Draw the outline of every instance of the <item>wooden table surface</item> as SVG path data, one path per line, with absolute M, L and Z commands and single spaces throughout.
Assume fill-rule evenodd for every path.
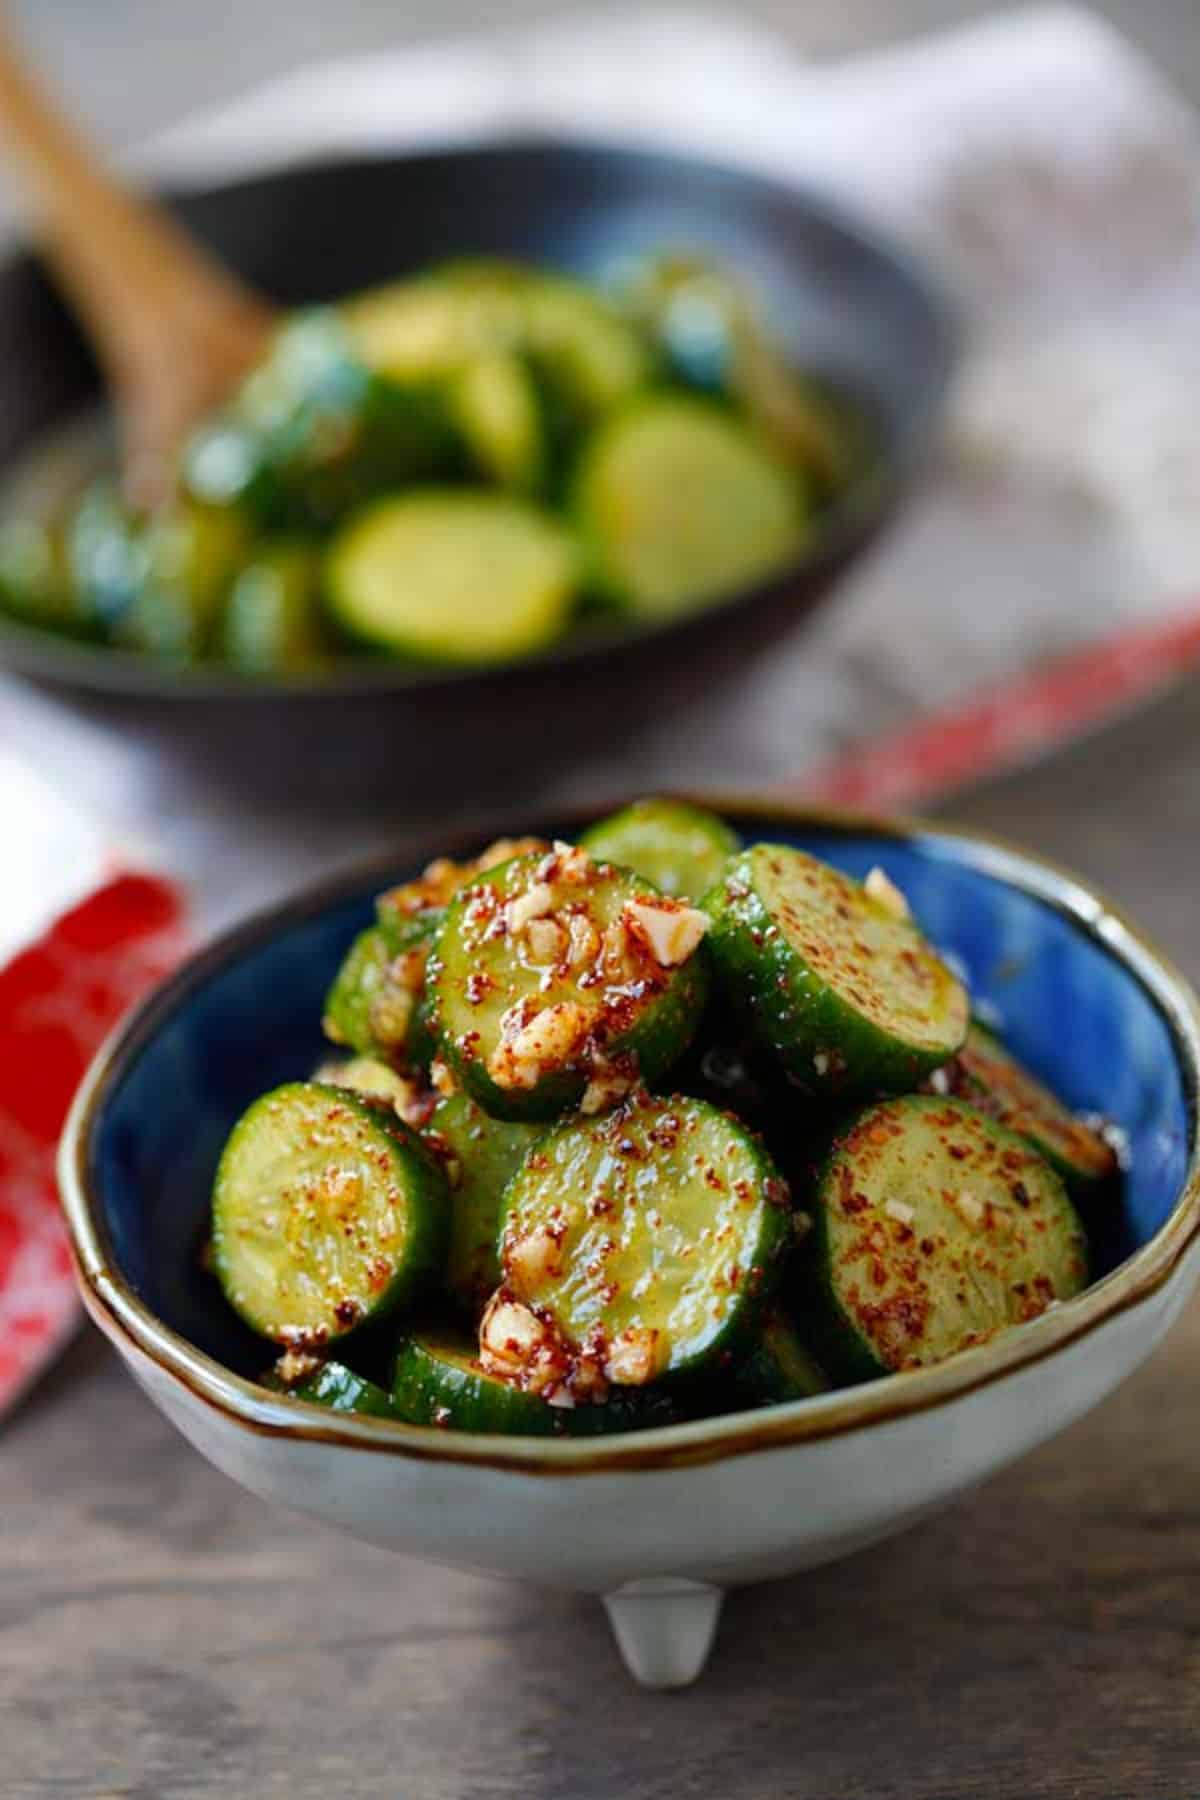
M 1200 1434 L 1197 1430 L 1200 1308 L 1194 1308 L 1152 1363 L 1092 1416 L 934 1521 L 837 1567 L 731 1597 L 710 1671 L 692 1691 L 665 1697 L 636 1691 L 619 1666 L 599 1605 L 423 1567 L 273 1512 L 211 1469 L 164 1422 L 90 1332 L 5 1431 L 0 1446 L 0 1796 L 162 1796 L 402 1796 L 404 1800 L 609 1800 L 811 1796 L 813 1800 L 1092 1800 L 1194 1800 L 1200 1793 Z M 1035 773 L 1008 780 L 952 808 L 956 816 L 1010 833 L 1062 857 L 1119 896 L 1200 977 L 1196 914 L 1200 717 L 1193 689 Z

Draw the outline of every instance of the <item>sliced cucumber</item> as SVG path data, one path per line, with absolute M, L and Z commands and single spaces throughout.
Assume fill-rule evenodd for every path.
M 249 673 L 280 673 L 314 668 L 331 654 L 332 648 L 320 605 L 320 558 L 312 545 L 302 540 L 282 539 L 262 544 L 236 576 L 227 600 L 221 625 L 221 651 L 233 666 Z
M 574 1355 L 599 1367 L 606 1380 L 631 1387 L 696 1371 L 750 1340 L 792 1234 L 786 1187 L 760 1144 L 731 1118 L 702 1102 L 682 1097 L 654 1099 L 642 1094 L 600 1120 L 572 1119 L 535 1144 L 507 1189 L 500 1242 L 502 1267 L 508 1294 L 553 1328 Z
M 647 797 L 588 828 L 578 840 L 596 859 L 621 865 L 650 880 L 662 893 L 699 900 L 721 878 L 727 860 L 742 847 L 739 836 L 714 814 L 678 801 Z
M 450 898 L 482 872 L 515 855 L 550 850 L 545 840 L 528 837 L 494 842 L 476 858 L 460 863 L 443 857 L 430 864 L 419 878 L 386 890 L 376 901 L 377 926 L 356 940 L 332 988 L 326 1008 L 326 1030 L 337 1041 L 350 1044 L 364 1053 L 416 1065 L 429 1063 L 436 1050 L 426 986 L 426 964 Z
M 780 1308 L 774 1306 L 768 1313 L 751 1348 L 732 1371 L 729 1385 L 733 1396 L 744 1408 L 772 1405 L 813 1397 L 829 1390 L 831 1384 L 824 1372 L 803 1343 L 792 1323 Z
M 355 1055 L 341 1060 L 329 1059 L 316 1070 L 313 1079 L 336 1087 L 348 1089 L 368 1099 L 385 1101 L 399 1112 L 411 1104 L 415 1090 L 413 1081 L 400 1073 L 390 1064 L 370 1055 Z
M 473 285 L 451 279 L 446 271 L 435 271 L 368 290 L 342 303 L 340 315 L 358 360 L 378 374 L 402 384 L 454 377 L 468 362 L 493 354 L 519 351 L 523 339 L 522 300 L 523 279 Z
M 235 508 L 206 506 L 185 496 L 149 520 L 146 526 L 147 584 L 184 595 L 197 618 L 197 638 L 209 638 L 233 580 L 243 565 L 252 544 L 252 531 L 245 517 Z
M 67 561 L 82 616 L 120 648 L 179 661 L 192 661 L 211 649 L 225 595 L 250 538 L 244 521 L 233 508 L 218 509 L 186 498 L 146 521 L 127 510 L 114 486 L 100 481 L 84 494 L 67 525 Z
M 579 581 L 579 558 L 571 535 L 547 514 L 515 498 L 481 492 L 428 490 L 380 503 L 351 522 L 332 544 L 326 564 L 327 601 L 333 617 L 347 634 L 375 648 L 428 661 L 447 663 L 489 663 L 531 654 L 554 640 L 566 626 Z
M 726 993 L 760 1041 L 783 1061 L 793 1083 L 808 1093 L 903 1092 L 955 1054 L 966 1037 L 970 1007 L 964 986 L 938 958 L 909 918 L 900 895 L 878 898 L 854 880 L 800 850 L 760 843 L 733 860 L 724 879 L 702 903 L 712 919 L 711 952 Z
M 78 599 L 81 614 L 97 631 L 111 635 L 143 586 L 148 571 L 145 544 L 113 481 L 97 480 L 84 491 L 67 520 L 65 532 L 65 555 L 70 584 Z
M 552 1408 L 545 1400 L 485 1370 L 478 1359 L 477 1344 L 465 1334 L 446 1327 L 433 1327 L 403 1339 L 397 1350 L 391 1400 L 398 1415 L 411 1423 L 482 1432 L 537 1436 L 555 1435 L 565 1429 L 559 1422 L 560 1409 Z
M 862 457 L 861 424 L 815 382 L 790 364 L 760 319 L 751 294 L 727 269 L 698 257 L 670 255 L 655 258 L 635 269 L 628 298 L 634 310 L 661 345 L 669 363 L 683 381 L 703 389 L 725 393 L 743 409 L 782 456 L 808 476 L 823 495 L 830 495 L 847 485 Z
M 473 358 L 497 352 L 530 355 L 551 373 L 574 409 L 592 418 L 621 403 L 653 377 L 655 360 L 646 338 L 604 298 L 569 278 L 502 261 L 466 260 L 421 277 L 370 291 L 345 304 L 340 311 L 359 358 L 372 369 L 397 381 L 451 376 Z
M 183 465 L 185 481 L 193 495 L 217 505 L 239 504 L 269 531 L 327 530 L 363 502 L 410 482 L 455 476 L 465 468 L 465 452 L 441 387 L 432 382 L 391 380 L 379 375 L 361 359 L 343 319 L 330 308 L 296 314 L 280 330 L 264 363 L 252 373 L 226 414 L 201 428 L 187 447 Z
M 665 964 L 642 931 L 643 919 L 683 931 L 702 919 L 682 903 L 658 896 L 640 879 L 561 844 L 549 856 L 525 855 L 488 872 L 461 893 L 448 909 L 428 968 L 432 1015 L 442 1052 L 474 1099 L 497 1118 L 548 1119 L 581 1103 L 593 1109 L 627 1092 L 636 1078 L 653 1083 L 685 1049 L 701 1016 L 707 984 L 705 961 L 682 945 Z
M 285 1345 L 319 1350 L 363 1324 L 389 1314 L 435 1284 L 443 1269 L 450 1212 L 442 1173 L 418 1139 L 391 1113 L 334 1087 L 300 1081 L 274 1090 L 252 1105 L 233 1130 L 220 1160 L 213 1195 L 213 1262 L 229 1304 L 254 1330 Z
M 463 1093 L 440 1099 L 429 1123 L 428 1134 L 435 1152 L 446 1158 L 452 1205 L 452 1224 L 445 1285 L 456 1304 L 477 1320 L 489 1296 L 501 1284 L 497 1240 L 504 1190 L 538 1135 L 539 1127 L 494 1119 Z
M 312 1375 L 287 1389 L 294 1397 L 339 1412 L 351 1412 L 373 1417 L 394 1418 L 398 1416 L 388 1393 L 375 1383 L 359 1375 L 345 1364 L 337 1361 L 327 1361 Z
M 795 553 L 805 534 L 806 510 L 793 473 L 738 419 L 718 405 L 695 397 L 671 395 L 640 400 L 605 424 L 587 448 L 575 483 L 575 511 L 600 584 L 626 610 L 647 620 L 672 617 L 778 573 Z
M 534 380 L 522 357 L 506 352 L 496 352 L 470 360 L 451 381 L 451 406 L 477 470 L 484 479 L 523 493 L 537 493 L 546 480 L 546 451 L 539 398 Z
M 991 1032 L 973 1022 L 957 1057 L 942 1074 L 940 1085 L 1028 1140 L 1071 1186 L 1082 1191 L 1113 1178 L 1119 1166 L 1114 1149 L 1099 1133 L 1071 1112 L 1046 1085 L 1029 1072 Z
M 852 1381 L 940 1361 L 1077 1294 L 1087 1282 L 1087 1237 L 1060 1178 L 1024 1140 L 953 1098 L 909 1096 L 866 1110 L 837 1144 L 820 1182 L 808 1259 L 815 1288 L 804 1323 L 825 1366 Z
M 567 278 L 542 275 L 530 284 L 526 304 L 529 348 L 561 388 L 570 404 L 584 417 L 596 419 L 621 406 L 656 377 L 655 356 L 646 338 L 613 306 L 592 289 Z
M 421 1013 L 424 990 L 424 956 L 418 948 L 394 954 L 383 930 L 375 925 L 362 932 L 352 944 L 326 997 L 324 1023 L 327 1036 L 364 1056 L 380 1058 L 386 1062 L 420 1062 L 433 1048 Z
M 428 947 L 439 928 L 448 902 L 469 882 L 482 873 L 517 856 L 550 850 L 548 841 L 529 836 L 494 841 L 477 857 L 461 863 L 442 857 L 430 863 L 421 876 L 388 889 L 376 898 L 376 920 L 395 953 L 415 946 Z
M 14 517 L 0 523 L 0 610 L 28 625 L 73 636 L 91 635 L 95 627 L 83 608 L 68 567 L 62 530 L 32 518 Z
M 396 1412 L 408 1422 L 483 1433 L 536 1436 L 593 1436 L 674 1423 L 681 1416 L 673 1397 L 660 1391 L 614 1394 L 603 1404 L 555 1405 L 511 1381 L 487 1371 L 479 1360 L 475 1342 L 454 1329 L 435 1326 L 415 1332 L 400 1343 L 396 1358 L 392 1402 Z

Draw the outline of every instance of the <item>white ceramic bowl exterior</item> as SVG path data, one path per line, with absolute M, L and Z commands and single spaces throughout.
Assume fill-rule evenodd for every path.
M 341 1419 L 335 1440 L 320 1435 L 328 1417 L 305 1407 L 315 1435 L 296 1436 L 294 1406 L 262 1408 L 262 1423 L 251 1424 L 144 1353 L 94 1301 L 91 1309 L 153 1401 L 204 1456 L 259 1497 L 313 1516 L 368 1541 L 446 1565 L 605 1596 L 630 1671 L 647 1685 L 676 1686 L 695 1678 L 708 1654 L 724 1587 L 792 1574 L 851 1553 L 911 1525 L 1073 1422 L 1115 1389 L 1160 1343 L 1200 1280 L 1200 1244 L 1195 1242 L 1169 1280 L 1055 1353 L 1051 1380 L 1043 1359 L 1023 1364 L 954 1398 L 853 1429 L 837 1429 L 848 1395 L 800 1403 L 812 1433 L 828 1420 L 832 1433 L 757 1449 L 740 1447 L 718 1460 L 692 1462 L 686 1453 L 711 1439 L 710 1424 L 676 1428 L 670 1435 L 681 1461 L 674 1467 L 594 1469 L 582 1458 L 549 1458 L 534 1472 L 387 1453 L 372 1430 Z M 774 1422 L 783 1428 L 800 1408 L 778 1408 Z M 482 1458 L 493 1439 L 474 1441 Z

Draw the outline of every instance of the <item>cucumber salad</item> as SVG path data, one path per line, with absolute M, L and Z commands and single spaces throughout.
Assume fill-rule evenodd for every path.
M 529 265 L 464 260 L 288 318 L 241 389 L 182 446 L 172 502 L 149 518 L 131 515 L 111 474 L 50 498 L 29 472 L 0 515 L 0 610 L 30 626 L 178 663 L 217 662 L 252 675 L 299 674 L 353 653 L 430 666 L 502 664 L 540 652 L 589 617 L 653 623 L 691 611 L 780 572 L 860 470 L 863 434 L 848 408 L 787 362 L 763 332 L 739 285 L 718 268 L 665 257 L 640 265 L 613 294 Z
M 680 801 L 646 799 L 595 825 L 576 841 L 502 840 L 467 864 L 444 860 L 377 898 L 374 922 L 350 945 L 326 1001 L 324 1028 L 336 1051 L 314 1074 L 258 1098 L 232 1130 L 215 1176 L 210 1263 L 232 1309 L 276 1351 L 268 1381 L 320 1405 L 447 1429 L 534 1435 L 593 1435 L 779 1403 L 940 1361 L 1069 1301 L 1089 1280 L 1088 1224 L 1112 1209 L 1121 1171 L 1104 1128 L 1076 1116 L 975 1017 L 965 983 L 924 937 L 899 889 L 880 866 L 861 883 L 795 847 L 741 842 L 722 820 Z

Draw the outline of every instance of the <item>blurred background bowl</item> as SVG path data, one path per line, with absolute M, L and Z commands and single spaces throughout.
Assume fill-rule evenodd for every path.
M 614 147 L 537 140 L 290 167 L 175 197 L 186 226 L 250 281 L 286 304 L 329 300 L 362 286 L 462 253 L 511 255 L 601 279 L 624 258 L 662 249 L 709 254 L 735 270 L 755 293 L 784 352 L 849 396 L 869 421 L 873 453 L 869 470 L 827 514 L 803 555 L 778 577 L 691 617 L 652 627 L 582 629 L 534 662 L 476 673 L 355 660 L 290 684 L 237 677 L 216 667 L 176 668 L 3 623 L 0 661 L 77 699 L 103 720 L 204 762 L 209 779 L 232 775 L 273 797 L 302 788 L 316 804 L 349 790 L 373 805 L 363 771 L 387 761 L 390 800 L 454 791 L 485 760 L 489 775 L 475 797 L 499 791 L 551 743 L 560 769 L 573 752 L 606 741 L 631 709 L 660 707 L 756 654 L 825 595 L 836 578 L 882 528 L 931 442 L 954 361 L 955 333 L 948 305 L 927 274 L 891 245 L 825 201 L 761 176 L 689 158 Z M 18 255 L 0 272 L 0 466 L 10 465 L 43 434 L 98 399 L 97 373 L 80 335 L 31 256 Z M 384 751 L 428 743 L 436 731 L 441 754 L 400 763 Z M 211 728 L 217 702 L 223 707 L 219 736 Z M 320 759 L 304 755 L 319 740 Z

